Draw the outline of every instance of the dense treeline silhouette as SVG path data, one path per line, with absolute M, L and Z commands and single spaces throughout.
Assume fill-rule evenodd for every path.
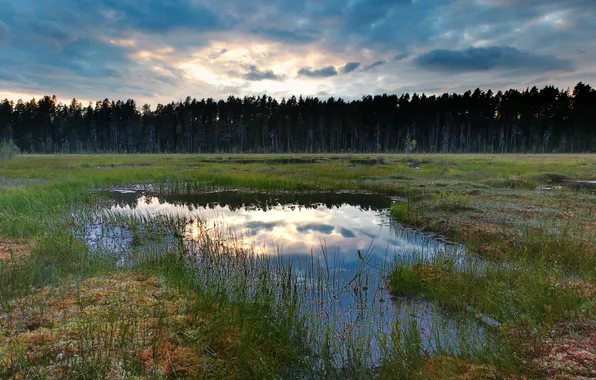
M 67 152 L 229 152 L 233 153 L 320 152 L 388 152 L 415 150 L 419 152 L 475 152 L 498 153 L 525 152 L 579 152 L 596 151 L 596 91 L 586 84 L 580 83 L 571 91 L 548 86 L 540 90 L 535 87 L 524 91 L 512 90 L 495 93 L 478 89 L 461 94 L 445 94 L 441 96 L 401 95 L 364 96 L 361 100 L 347 102 L 341 99 L 294 98 L 279 100 L 266 96 L 240 98 L 231 96 L 226 100 L 199 100 L 188 98 L 182 102 L 159 105 L 153 110 L 146 104 L 139 110 L 134 100 L 120 101 L 103 100 L 85 107 L 74 98 L 70 104 L 60 104 L 54 96 L 26 102 L 20 100 L 16 103 L 6 100 L 0 102 L 0 138 L 13 141 L 23 152 L 40 153 Z

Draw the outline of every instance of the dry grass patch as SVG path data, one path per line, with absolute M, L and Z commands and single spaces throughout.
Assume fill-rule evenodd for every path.
M 569 289 L 573 291 L 576 295 L 582 298 L 589 299 L 596 299 L 596 284 L 583 280 L 566 280 L 555 284 L 564 288 L 565 289 Z
M 0 243 L 0 260 L 15 260 L 26 254 L 31 250 L 32 246 L 29 242 L 18 240 L 2 240 Z

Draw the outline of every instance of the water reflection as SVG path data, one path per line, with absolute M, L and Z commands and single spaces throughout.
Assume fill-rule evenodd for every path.
M 418 255 L 445 249 L 443 244 L 427 236 L 392 223 L 389 214 L 390 200 L 384 196 L 325 193 L 276 195 L 257 193 L 245 193 L 229 191 L 190 196 L 160 196 L 138 193 L 118 193 L 114 195 L 115 204 L 110 207 L 110 212 L 147 216 L 166 215 L 206 221 L 206 226 L 228 230 L 227 238 L 234 235 L 244 246 L 262 254 L 279 254 L 290 257 L 320 255 L 324 250 L 342 258 L 342 266 L 359 262 L 358 250 L 367 255 L 377 265 L 396 255 L 403 257 L 414 254 Z M 195 223 L 186 226 L 186 236 L 192 239 L 204 231 Z
M 280 205 L 296 208 L 314 208 L 323 205 L 329 208 L 340 206 L 344 204 L 349 204 L 376 211 L 385 210 L 390 204 L 390 200 L 385 196 L 374 194 L 359 194 L 342 192 L 336 193 L 273 193 L 230 191 L 221 191 L 205 192 L 189 195 L 172 194 L 165 196 L 148 192 L 125 189 L 121 189 L 107 192 L 116 205 L 133 207 L 138 203 L 138 199 L 144 195 L 150 195 L 159 199 L 161 203 L 167 203 L 180 205 L 213 207 L 217 205 L 234 210 L 241 209 L 267 210 Z
M 212 239 L 221 239 L 222 246 L 232 241 L 253 252 L 291 263 L 301 283 L 308 289 L 306 301 L 310 305 L 308 312 L 314 312 L 318 317 L 329 321 L 340 340 L 347 326 L 358 328 L 365 326 L 373 337 L 389 334 L 396 320 L 403 323 L 412 318 L 416 319 L 425 348 L 430 350 L 438 346 L 446 347 L 465 336 L 471 345 L 483 340 L 483 327 L 472 320 L 460 321 L 444 313 L 433 304 L 420 299 L 402 299 L 391 302 L 392 297 L 386 291 L 384 269 L 395 259 L 410 261 L 448 251 L 456 255 L 461 247 L 447 245 L 442 242 L 396 223 L 389 215 L 390 198 L 377 195 L 322 193 L 300 194 L 270 194 L 227 191 L 188 196 L 162 195 L 139 192 L 118 192 L 110 194 L 113 201 L 107 209 L 109 213 L 150 218 L 166 215 L 194 221 L 201 220 L 202 224 L 191 222 L 186 224 L 183 231 L 187 246 L 191 247 L 206 230 L 213 234 Z M 121 236 L 123 245 L 130 245 L 133 239 L 131 234 L 119 227 L 112 236 Z M 371 343 L 371 360 L 376 363 L 382 356 L 379 345 Z M 313 278 L 323 279 L 325 286 L 317 282 Z

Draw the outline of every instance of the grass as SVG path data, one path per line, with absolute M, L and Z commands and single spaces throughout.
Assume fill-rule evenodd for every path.
M 0 377 L 58 377 L 89 378 L 120 377 L 160 378 L 164 377 L 253 378 L 305 377 L 322 378 L 447 378 L 595 376 L 594 309 L 596 283 L 595 226 L 596 196 L 593 188 L 569 183 L 564 179 L 594 179 L 595 155 L 410 155 L 233 155 L 23 155 L 0 163 L 0 299 Z M 77 237 L 76 226 L 92 217 L 92 209 L 102 202 L 101 188 L 148 183 L 167 193 L 192 194 L 208 189 L 229 188 L 294 191 L 340 190 L 381 193 L 397 197 L 391 213 L 396 219 L 465 244 L 470 250 L 488 259 L 488 263 L 459 268 L 459 261 L 448 255 L 414 263 L 396 262 L 387 275 L 388 286 L 397 294 L 425 298 L 460 316 L 499 321 L 499 325 L 486 328 L 492 338 L 485 347 L 466 347 L 464 336 L 457 352 L 448 349 L 427 353 L 416 323 L 395 326 L 392 335 L 380 337 L 383 360 L 374 366 L 367 359 L 371 338 L 353 331 L 337 343 L 327 323 L 310 317 L 294 268 L 261 260 L 231 246 L 222 250 L 207 239 L 201 243 L 202 265 L 188 266 L 186 247 L 161 237 L 173 235 L 184 221 L 109 219 L 134 230 L 137 244 L 132 265 L 122 266 L 110 250 L 91 252 Z M 561 344 L 569 354 L 562 355 Z

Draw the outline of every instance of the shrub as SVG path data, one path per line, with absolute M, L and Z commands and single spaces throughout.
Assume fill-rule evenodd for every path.
M 12 140 L 6 141 L 4 141 L 0 140 L 0 160 L 5 159 L 10 159 L 15 157 L 20 154 L 20 150 Z
M 457 194 L 449 191 L 445 191 L 437 194 L 433 197 L 433 200 L 438 203 L 440 208 L 446 211 L 460 211 L 472 209 L 469 204 L 469 200 L 470 196 L 468 195 Z

